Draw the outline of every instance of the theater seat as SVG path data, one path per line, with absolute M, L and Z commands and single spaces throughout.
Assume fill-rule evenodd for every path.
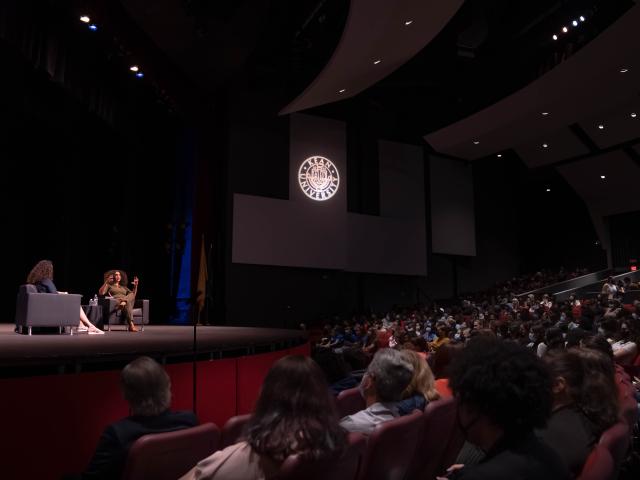
M 232 417 L 225 423 L 222 429 L 220 449 L 223 449 L 230 445 L 237 443 L 245 439 L 246 433 L 245 429 L 251 417 L 251 414 L 245 414 Z
M 336 480 L 355 480 L 358 475 L 366 447 L 367 441 L 366 437 L 358 433 L 350 433 L 347 448 L 343 455 L 337 459 L 327 459 L 319 461 L 305 461 L 300 455 L 293 455 L 287 458 L 282 464 L 278 473 L 275 478 L 279 480 L 296 480 L 300 479 L 309 480 L 323 480 L 327 479 Z
M 422 435 L 424 423 L 422 412 L 416 410 L 411 414 L 378 424 L 369 437 L 368 443 L 359 477 L 360 480 L 403 480 L 412 461 L 417 444 Z
M 174 480 L 185 474 L 201 460 L 212 454 L 218 449 L 220 437 L 220 431 L 214 423 L 206 423 L 199 426 L 168 432 L 146 435 L 140 438 L 131 446 L 124 471 L 123 480 Z
M 598 443 L 607 449 L 613 458 L 616 476 L 619 471 L 620 467 L 626 456 L 631 439 L 629 427 L 625 421 L 620 421 L 611 427 L 603 432 Z
M 607 448 L 602 445 L 597 445 L 596 444 L 587 458 L 580 474 L 576 480 L 613 480 L 615 477 L 615 468 L 613 459 Z
M 336 399 L 339 417 L 341 418 L 345 416 L 351 415 L 365 409 L 366 405 L 365 401 L 358 387 L 344 390 L 339 393 Z

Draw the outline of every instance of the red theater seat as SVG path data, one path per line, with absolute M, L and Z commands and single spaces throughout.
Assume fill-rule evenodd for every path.
M 616 473 L 619 472 L 620 467 L 627 453 L 630 442 L 630 429 L 626 422 L 621 421 L 615 424 L 604 432 L 602 434 L 599 441 L 599 445 L 601 445 L 607 449 L 613 459 Z
M 577 480 L 613 480 L 615 477 L 615 468 L 613 459 L 607 448 L 602 445 L 596 445 L 591 452 L 586 461 L 580 474 L 577 478 Z
M 422 412 L 416 410 L 411 414 L 382 423 L 376 426 L 369 439 L 362 467 L 359 476 L 359 480 L 403 480 L 413 458 L 416 446 L 422 434 L 424 424 Z
M 206 423 L 195 427 L 169 432 L 146 435 L 136 440 L 130 449 L 124 473 L 123 480 L 142 480 L 146 479 L 163 480 L 174 480 L 185 474 L 201 460 L 212 454 L 218 449 L 220 437 L 220 431 L 214 423 Z
M 222 429 L 220 449 L 223 449 L 230 445 L 237 443 L 243 440 L 246 435 L 245 429 L 251 417 L 251 414 L 245 414 L 232 417 L 225 423 Z
M 348 389 L 340 392 L 336 399 L 339 417 L 341 418 L 348 415 L 351 415 L 366 408 L 366 403 L 362 396 L 358 387 Z
M 338 459 L 332 460 L 312 461 L 314 462 L 304 461 L 299 455 L 293 455 L 286 459 L 283 463 L 276 478 L 279 480 L 295 480 L 299 479 L 312 480 L 323 480 L 327 479 L 336 480 L 355 480 L 359 472 L 366 447 L 367 439 L 363 435 L 356 433 L 349 433 L 349 444 L 343 456 Z

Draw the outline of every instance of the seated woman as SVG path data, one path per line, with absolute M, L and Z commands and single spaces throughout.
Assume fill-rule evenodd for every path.
M 602 354 L 594 350 L 571 349 L 566 351 L 558 350 L 550 352 L 543 359 L 548 368 L 552 378 L 552 391 L 553 397 L 552 414 L 545 428 L 538 431 L 539 436 L 562 458 L 573 477 L 578 476 L 591 450 L 602 432 L 617 421 L 618 409 L 613 364 Z
M 53 282 L 53 265 L 51 261 L 47 260 L 41 260 L 32 269 L 27 278 L 26 282 L 35 286 L 38 292 L 43 293 L 53 293 L 66 294 L 67 292 L 59 292 Z M 78 330 L 84 329 L 84 331 L 88 331 L 89 334 L 104 334 L 104 332 L 93 325 L 89 320 L 81 307 L 80 306 L 79 317 L 79 323 Z
M 423 411 L 429 402 L 440 399 L 440 395 L 436 389 L 434 376 L 425 359 L 416 352 L 408 349 L 401 352 L 403 356 L 413 367 L 413 376 L 410 383 L 404 391 L 402 395 L 402 400 L 396 404 L 399 415 L 409 414 L 416 409 Z
M 133 283 L 133 291 L 126 287 L 127 283 L 128 285 L 126 272 L 119 270 L 111 270 L 105 273 L 103 285 L 99 288 L 99 294 L 105 296 L 110 296 L 120 300 L 117 308 L 121 310 L 128 325 L 128 330 L 134 333 L 138 331 L 133 322 L 133 309 L 139 282 L 138 276 L 134 277 Z
M 346 432 L 339 426 L 337 410 L 321 370 L 313 360 L 304 356 L 286 356 L 275 363 L 265 378 L 255 410 L 248 426 L 247 440 L 230 446 L 199 462 L 182 480 L 200 479 L 259 479 L 270 478 L 276 474 L 282 462 L 290 455 L 301 454 L 311 460 L 339 457 L 346 446 Z

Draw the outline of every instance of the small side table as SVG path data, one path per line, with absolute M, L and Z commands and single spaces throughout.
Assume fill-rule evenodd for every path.
M 103 318 L 103 310 L 102 306 L 98 305 L 82 305 L 82 308 L 90 322 L 98 328 L 104 331 Z

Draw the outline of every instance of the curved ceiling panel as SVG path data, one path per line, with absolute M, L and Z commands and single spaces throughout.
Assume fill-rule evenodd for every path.
M 631 118 L 629 109 L 635 102 L 640 81 L 640 19 L 640 5 L 632 8 L 606 30 L 576 54 L 524 88 L 493 105 L 471 116 L 425 136 L 425 140 L 437 151 L 470 160 L 478 158 L 510 148 L 528 145 L 534 139 L 550 138 L 569 126 L 602 116 L 617 117 L 617 113 L 611 111 L 612 106 L 620 106 L 620 119 L 636 120 L 640 118 Z M 626 126 L 625 130 L 635 131 L 634 126 Z M 610 143 L 599 139 L 597 143 L 604 145 Z
M 352 0 L 348 17 L 342 37 L 329 62 L 311 84 L 294 100 L 279 113 L 288 114 L 351 97 L 374 84 L 391 73 L 410 59 L 434 38 L 454 15 L 462 4 L 464 0 Z

